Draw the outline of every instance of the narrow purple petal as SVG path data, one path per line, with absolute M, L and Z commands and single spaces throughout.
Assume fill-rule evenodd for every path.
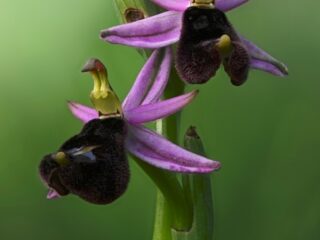
M 61 197 L 56 191 L 50 188 L 47 194 L 47 199 L 52 200 L 52 199 L 56 199 Z
M 84 123 L 85 123 L 91 120 L 99 117 L 98 114 L 95 109 L 89 107 L 78 103 L 69 101 L 68 104 L 68 106 L 74 116 L 80 120 Z
M 161 64 L 157 75 L 152 86 L 148 92 L 147 96 L 144 99 L 142 105 L 152 103 L 159 101 L 167 84 L 169 77 L 171 69 L 172 59 L 172 51 L 170 47 L 166 47 L 165 54 Z
M 165 33 L 161 33 L 158 35 L 143 36 L 143 37 L 139 36 L 135 37 L 128 37 L 110 36 L 104 39 L 110 43 L 123 45 L 132 47 L 148 49 L 153 49 L 165 47 L 175 43 L 179 40 L 180 30 L 181 29 L 175 29 L 174 31 L 170 31 Z
M 119 36 L 128 36 L 128 37 L 132 36 L 143 35 L 143 36 L 148 35 L 153 35 L 163 31 L 167 31 L 171 30 L 173 22 L 170 21 L 176 20 L 181 18 L 181 14 L 173 11 L 168 11 L 160 14 L 130 23 L 124 24 L 110 28 L 102 32 L 102 34 L 110 35 L 111 34 Z
M 125 117 L 127 121 L 133 124 L 140 124 L 148 122 L 157 120 L 168 116 L 175 113 L 180 110 L 192 101 L 196 95 L 197 95 L 198 91 L 193 91 L 193 92 L 186 94 L 173 98 L 166 100 L 154 103 L 143 105 L 125 112 Z
M 129 133 L 130 132 L 127 143 L 127 147 L 129 151 L 143 160 L 154 166 L 168 170 L 176 172 L 201 173 L 205 173 L 210 172 L 216 170 L 220 167 L 220 163 L 206 158 L 188 151 L 172 143 L 161 136 L 157 134 L 142 126 L 136 126 L 130 125 Z
M 142 48 L 158 48 L 170 45 L 178 41 L 180 36 L 181 22 L 182 14 L 177 12 L 168 11 L 163 13 L 134 22 L 113 27 L 108 29 L 102 30 L 100 35 L 102 39 L 108 42 L 118 44 Z
M 159 6 L 168 10 L 170 10 L 174 11 L 183 12 L 190 4 L 190 0 L 152 0 L 152 2 L 153 2 Z
M 241 37 L 241 39 L 242 43 L 246 46 L 249 52 L 249 53 L 253 60 L 257 60 L 257 63 L 254 63 L 254 65 L 260 66 L 258 69 L 264 70 L 272 74 L 274 74 L 278 76 L 284 76 L 288 75 L 288 69 L 286 65 L 273 57 L 269 54 L 260 48 L 258 47 L 253 43 L 243 37 Z M 271 72 L 270 69 L 271 69 L 270 64 L 273 65 L 277 70 L 278 71 L 272 70 Z M 267 68 L 263 68 L 262 66 L 262 62 L 266 62 L 265 66 L 268 66 Z M 281 74 L 278 73 L 281 72 Z
M 261 70 L 272 74 L 278 76 L 282 77 L 287 76 L 275 66 L 268 62 L 255 59 L 252 59 L 250 63 L 250 66 L 251 68 Z
M 138 75 L 136 80 L 135 81 L 133 86 L 127 96 L 123 102 L 123 107 L 124 111 L 129 110 L 141 104 L 142 101 L 150 85 L 155 66 L 156 66 L 160 51 L 160 49 L 154 51 L 145 64 Z
M 216 0 L 215 2 L 215 6 L 220 10 L 225 12 L 233 9 L 238 7 L 243 4 L 249 1 L 250 0 Z
M 189 173 L 206 173 L 211 171 L 213 170 L 209 168 L 184 166 L 170 161 L 169 159 L 158 154 L 153 151 L 140 142 L 133 138 L 132 139 L 128 138 L 130 139 L 127 142 L 127 147 L 130 152 L 142 160 L 158 168 L 176 172 Z
M 190 6 L 190 0 L 152 0 L 154 3 L 165 9 L 175 11 L 182 12 L 187 8 Z M 247 0 L 216 0 L 215 2 L 215 6 L 220 10 L 225 12 L 233 9 L 249 1 Z

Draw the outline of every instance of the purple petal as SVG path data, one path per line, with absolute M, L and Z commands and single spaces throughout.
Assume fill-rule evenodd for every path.
M 195 167 L 184 166 L 178 163 L 172 162 L 167 158 L 160 155 L 156 153 L 149 148 L 144 145 L 140 142 L 134 139 L 129 139 L 127 142 L 129 151 L 134 155 L 141 159 L 142 160 L 158 168 L 176 172 L 189 173 L 206 173 L 212 171 L 211 169 Z
M 47 199 L 51 200 L 54 199 L 62 197 L 55 191 L 55 190 L 50 188 L 47 194 Z
M 249 1 L 247 0 L 216 0 L 215 2 L 215 6 L 220 10 L 225 12 L 233 9 L 236 8 L 245 3 Z
M 247 48 L 251 57 L 254 59 L 252 60 L 257 60 L 257 63 L 254 63 L 254 66 L 260 66 L 258 67 L 254 67 L 268 72 L 269 72 L 278 76 L 284 76 L 288 75 L 288 69 L 286 65 L 273 57 L 269 54 L 260 48 L 258 47 L 253 43 L 246 39 L 242 37 L 241 38 L 242 43 L 247 47 Z M 271 67 L 270 68 L 270 64 L 273 65 L 273 68 L 278 70 L 276 71 L 274 70 L 270 71 Z M 267 67 L 265 69 L 262 65 L 262 62 L 265 62 Z M 278 73 L 281 72 L 281 74 Z
M 281 71 L 275 66 L 268 62 L 255 59 L 252 59 L 250 63 L 250 67 L 254 69 L 256 69 L 271 73 L 271 74 L 282 77 L 286 76 L 286 74 L 285 74 Z
M 144 19 L 134 22 L 117 26 L 104 30 L 102 30 L 100 35 L 102 39 L 108 42 L 130 46 L 142 48 L 158 48 L 170 45 L 178 41 L 180 36 L 181 22 L 182 14 L 177 12 L 169 11 Z
M 136 80 L 135 81 L 133 86 L 127 96 L 123 102 L 123 107 L 124 111 L 129 110 L 141 104 L 142 101 L 150 84 L 154 70 L 155 67 L 159 56 L 160 50 L 155 50 L 145 64 L 138 75 Z
M 154 3 L 168 10 L 183 12 L 184 10 L 190 6 L 190 0 L 152 0 Z M 215 3 L 215 5 L 219 10 L 224 11 L 228 11 L 237 7 L 247 2 L 249 0 L 216 0 Z
M 99 117 L 98 114 L 95 109 L 89 107 L 78 103 L 69 101 L 68 104 L 68 106 L 74 116 L 80 120 L 84 123 L 85 123 L 91 120 Z
M 164 169 L 176 172 L 195 173 L 205 173 L 213 171 L 220 168 L 220 163 L 203 157 L 188 151 L 172 143 L 161 136 L 141 126 L 136 126 L 130 125 L 130 132 L 127 143 L 127 147 L 129 151 L 143 160 L 154 166 Z
M 175 11 L 182 12 L 187 8 L 188 8 L 190 4 L 190 0 L 152 0 L 152 2 L 153 2 L 159 6 L 168 10 L 170 10 Z
M 160 99 L 167 84 L 169 77 L 171 69 L 172 57 L 172 51 L 170 47 L 167 47 L 165 51 L 165 55 L 160 66 L 158 73 L 156 77 L 152 86 L 148 92 L 147 96 L 144 99 L 142 105 L 156 102 Z
M 166 100 L 155 103 L 148 104 L 137 107 L 125 112 L 125 117 L 127 121 L 133 124 L 140 124 L 148 122 L 157 120 L 168 116 L 180 110 L 194 99 L 198 92 L 199 91 L 193 91 L 193 92 L 180 96 Z

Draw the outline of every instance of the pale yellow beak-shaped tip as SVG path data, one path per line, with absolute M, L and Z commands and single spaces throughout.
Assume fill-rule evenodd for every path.
M 94 82 L 94 86 L 92 91 L 90 95 L 90 98 L 95 108 L 99 113 L 100 117 L 117 116 L 122 116 L 122 109 L 121 104 L 117 96 L 113 90 L 108 80 L 108 75 L 107 70 L 103 63 L 99 60 L 94 58 L 87 61 L 82 70 L 82 72 L 90 72 L 93 78 Z
M 102 62 L 98 59 L 92 58 L 88 60 L 83 67 L 81 71 L 83 72 L 100 71 L 100 72 L 102 71 L 106 71 L 106 69 Z

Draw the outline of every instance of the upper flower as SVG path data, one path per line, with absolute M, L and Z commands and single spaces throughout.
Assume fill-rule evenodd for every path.
M 220 163 L 190 152 L 170 142 L 160 135 L 146 128 L 142 124 L 166 117 L 180 110 L 190 102 L 196 95 L 196 91 L 166 100 L 160 100 L 168 79 L 172 60 L 171 52 L 168 47 L 158 68 L 159 60 L 162 54 L 162 50 L 155 50 L 140 72 L 132 88 L 122 104 L 112 89 L 108 81 L 106 69 L 98 59 L 91 59 L 85 66 L 83 71 L 92 73 L 94 81 L 94 88 L 90 95 L 91 100 L 95 109 L 73 102 L 69 102 L 69 108 L 75 116 L 85 123 L 81 132 L 68 140 L 55 152 L 44 157 L 40 164 L 40 175 L 49 188 L 48 199 L 72 193 L 92 203 L 104 204 L 114 201 L 125 191 L 129 180 L 129 172 L 126 154 L 127 151 L 153 166 L 175 172 L 198 173 L 206 173 L 220 168 Z M 158 69 L 153 82 L 154 69 Z
M 176 60 L 176 66 L 181 78 L 190 83 L 202 83 L 206 81 L 214 75 L 221 62 L 223 62 L 226 71 L 230 77 L 233 84 L 240 85 L 246 80 L 249 67 L 262 70 L 278 76 L 284 76 L 288 74 L 288 70 L 286 66 L 236 32 L 226 18 L 224 13 L 247 2 L 247 0 L 174 0 L 151 0 L 155 3 L 169 11 L 131 23 L 125 24 L 107 29 L 101 32 L 101 38 L 106 41 L 113 43 L 122 44 L 139 48 L 158 48 L 170 45 L 178 42 L 178 48 Z M 185 43 L 188 38 L 194 40 L 191 45 Z M 194 35 L 200 37 L 199 39 L 194 39 Z

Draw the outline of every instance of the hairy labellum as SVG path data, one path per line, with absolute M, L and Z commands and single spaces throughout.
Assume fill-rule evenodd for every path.
M 126 153 L 124 147 L 124 143 L 126 135 L 126 126 L 124 121 L 120 118 L 109 118 L 107 119 L 96 119 L 92 120 L 85 125 L 80 133 L 67 140 L 60 148 L 57 153 L 50 154 L 44 157 L 41 162 L 39 168 L 41 176 L 48 186 L 56 191 L 59 195 L 63 196 L 71 193 L 76 195 L 89 202 L 97 204 L 106 204 L 115 200 L 125 192 L 129 181 L 129 168 Z
M 243 45 L 240 50 L 241 41 L 224 13 L 218 9 L 214 8 L 213 9 L 196 7 L 189 7 L 184 13 L 183 18 L 181 36 L 178 44 L 176 62 L 176 68 L 181 78 L 185 81 L 192 84 L 201 84 L 206 82 L 212 77 L 213 77 L 223 61 L 231 80 L 234 85 L 239 85 L 244 82 L 247 76 L 250 62 L 249 55 Z M 227 57 L 221 53 L 217 44 L 223 35 L 227 35 L 231 40 L 230 52 Z
M 214 43 L 209 40 L 208 41 L 197 43 L 199 44 L 180 44 L 176 61 L 176 67 L 179 74 L 182 79 L 191 84 L 195 84 L 204 83 L 208 81 L 212 77 L 213 77 L 220 66 L 221 62 L 220 56 L 218 51 L 214 47 Z
M 234 43 L 233 46 L 233 50 L 231 54 L 228 58 L 225 59 L 224 64 L 225 70 L 228 74 L 231 80 L 232 84 L 238 86 L 244 83 L 246 80 L 248 76 L 249 67 L 250 63 L 250 59 L 249 55 L 244 47 L 239 43 Z

